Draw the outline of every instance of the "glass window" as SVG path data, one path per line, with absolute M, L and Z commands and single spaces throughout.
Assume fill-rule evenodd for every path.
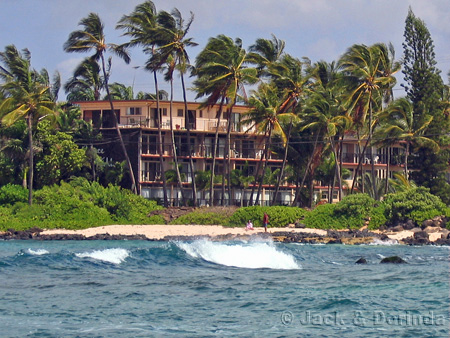
M 178 109 L 177 112 L 177 116 L 179 117 L 183 117 L 184 116 L 183 112 L 184 113 L 183 109 Z
M 141 115 L 141 107 L 129 107 L 127 113 L 127 115 Z

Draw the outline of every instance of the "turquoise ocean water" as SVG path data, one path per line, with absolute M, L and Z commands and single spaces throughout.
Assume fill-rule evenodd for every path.
M 1 241 L 0 246 L 0 337 L 446 337 L 450 337 L 449 262 L 449 247 L 417 247 L 377 245 L 358 246 L 277 244 L 266 242 L 213 242 L 203 241 L 181 242 L 109 241 Z M 380 258 L 392 255 L 402 256 L 409 264 L 400 265 L 379 264 Z M 354 263 L 361 257 L 365 257 L 369 263 L 361 266 Z

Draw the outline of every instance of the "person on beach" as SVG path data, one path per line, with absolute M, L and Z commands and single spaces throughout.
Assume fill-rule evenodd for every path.
M 269 222 L 269 217 L 267 213 L 264 213 L 263 220 L 263 224 L 265 231 L 266 233 L 267 231 L 267 226 Z
M 253 224 L 250 219 L 247 223 L 246 228 L 246 230 L 253 230 Z

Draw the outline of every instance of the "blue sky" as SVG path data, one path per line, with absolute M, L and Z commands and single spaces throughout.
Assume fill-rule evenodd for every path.
M 444 80 L 448 83 L 447 73 L 450 69 L 450 3 L 446 0 L 375 0 L 231 0 L 223 1 L 201 0 L 154 0 L 157 9 L 170 11 L 174 7 L 178 8 L 187 20 L 190 10 L 196 15 L 189 34 L 200 45 L 189 50 L 192 62 L 210 37 L 224 34 L 233 38 L 240 37 L 246 47 L 253 44 L 257 38 L 271 38 L 271 33 L 286 41 L 286 51 L 297 58 L 308 57 L 313 61 L 324 60 L 330 62 L 339 58 L 347 48 L 356 43 L 370 45 L 377 42 L 393 43 L 397 58 L 401 58 L 403 53 L 402 47 L 405 19 L 410 5 L 417 17 L 425 21 L 435 44 L 436 59 Z M 87 54 L 68 54 L 63 51 L 63 45 L 70 33 L 79 28 L 77 23 L 91 12 L 98 13 L 104 23 L 108 42 L 120 43 L 126 41 L 115 27 L 122 15 L 131 13 L 142 0 L 0 0 L 0 49 L 11 43 L 19 49 L 27 48 L 31 51 L 33 67 L 37 69 L 46 68 L 51 73 L 59 71 L 64 82 L 70 77 L 74 68 Z M 132 62 L 128 65 L 113 57 L 113 68 L 110 82 L 119 82 L 134 87 L 135 94 L 139 91 L 154 92 L 151 74 L 137 67 L 143 66 L 146 58 L 139 49 L 131 49 Z M 397 86 L 396 95 L 401 96 L 403 91 Z M 65 99 L 65 94 L 61 90 L 59 100 Z M 162 84 L 161 89 L 169 90 L 168 84 Z M 403 77 L 401 73 L 397 78 L 399 83 Z M 181 95 L 176 94 L 176 99 L 181 99 Z M 194 94 L 190 94 L 188 98 L 193 99 Z

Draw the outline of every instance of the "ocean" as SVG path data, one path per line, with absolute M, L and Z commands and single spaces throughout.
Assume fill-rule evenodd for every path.
M 307 245 L 274 243 L 265 241 L 239 242 L 213 242 L 201 240 L 184 242 L 117 241 L 0 241 L 0 337 L 391 337 L 450 337 L 449 263 L 449 247 L 384 245 L 347 246 L 343 245 Z M 381 258 L 395 255 L 402 257 L 408 264 L 379 264 Z M 366 258 L 367 264 L 354 264 L 361 257 Z

